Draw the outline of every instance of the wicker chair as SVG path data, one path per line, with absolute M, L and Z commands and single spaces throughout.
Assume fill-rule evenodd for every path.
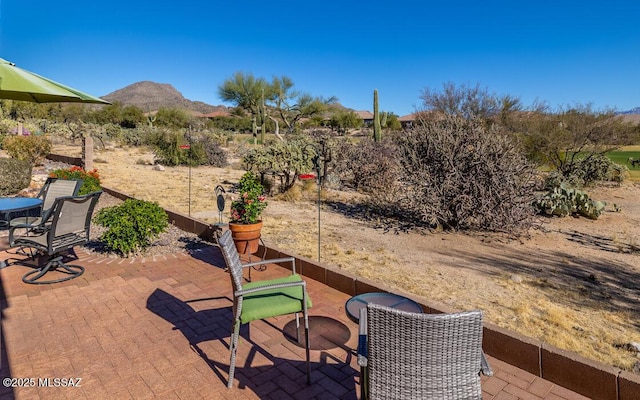
M 30 216 L 13 218 L 10 222 L 10 226 L 25 225 L 25 224 L 34 225 L 38 225 L 42 219 L 47 219 L 52 210 L 53 205 L 57 197 L 76 196 L 83 183 L 83 180 L 74 180 L 55 178 L 49 177 L 36 197 L 42 199 L 43 202 L 40 216 L 36 217 Z
M 311 308 L 311 299 L 307 296 L 306 284 L 295 271 L 295 259 L 291 257 L 266 260 L 242 264 L 238 253 L 229 230 L 227 230 L 218 238 L 218 244 L 221 250 L 231 277 L 234 301 L 233 308 L 233 322 L 230 347 L 231 352 L 228 385 L 231 389 L 233 382 L 240 326 L 251 321 L 282 315 L 295 314 L 297 331 L 297 341 L 300 342 L 300 328 L 299 313 L 302 312 L 304 317 L 306 358 L 307 384 L 310 384 L 310 355 L 308 309 Z M 249 268 L 266 264 L 282 262 L 292 262 L 292 275 L 282 278 L 260 281 L 249 282 L 243 285 L 243 268 Z
M 361 399 L 440 399 L 444 400 L 467 399 L 481 399 L 482 395 L 479 373 L 493 375 L 482 350 L 482 311 L 473 311 L 451 314 L 419 314 L 402 311 L 375 304 L 369 304 L 360 311 L 360 339 L 358 353 L 358 362 L 361 367 Z
M 33 249 L 35 255 L 49 256 L 47 263 L 24 275 L 22 279 L 24 283 L 39 284 L 54 283 L 69 280 L 80 276 L 85 271 L 82 266 L 64 264 L 62 254 L 76 246 L 86 244 L 89 239 L 91 218 L 96 204 L 102 192 L 98 191 L 82 196 L 57 197 L 46 219 L 42 219 L 38 225 L 25 224 L 12 226 L 9 233 L 11 242 L 15 245 Z M 65 274 L 60 278 L 46 281 L 41 279 L 48 271 L 57 271 Z M 27 229 L 23 235 L 15 235 L 15 229 Z

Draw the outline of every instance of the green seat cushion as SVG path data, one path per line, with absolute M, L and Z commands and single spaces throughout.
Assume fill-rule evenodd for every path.
M 298 312 L 302 312 L 303 308 L 302 301 L 303 297 L 302 286 L 295 287 L 271 289 L 243 296 L 242 310 L 240 319 L 242 324 L 255 320 Z M 251 282 L 242 286 L 244 290 L 250 289 L 264 285 L 303 281 L 299 275 L 295 274 L 286 277 L 265 281 Z M 312 305 L 311 300 L 307 295 L 307 308 L 311 308 Z

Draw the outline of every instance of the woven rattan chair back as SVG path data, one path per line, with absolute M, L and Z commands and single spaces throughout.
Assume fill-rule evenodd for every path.
M 401 311 L 369 303 L 367 310 L 368 370 L 368 391 L 370 399 L 482 399 L 479 373 L 483 357 L 482 348 L 482 311 L 472 311 L 453 314 L 420 314 Z
M 227 229 L 218 239 L 218 243 L 223 255 L 227 267 L 230 273 L 234 292 L 242 289 L 242 278 L 243 280 L 242 269 L 243 269 L 240 257 L 233 241 L 231 231 Z

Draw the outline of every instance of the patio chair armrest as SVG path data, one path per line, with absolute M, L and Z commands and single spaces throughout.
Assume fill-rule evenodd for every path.
M 292 264 L 293 273 L 295 273 L 295 258 L 293 257 L 285 257 L 287 258 L 282 258 L 268 259 L 254 262 L 244 263 L 242 264 L 242 268 L 244 268 L 262 265 L 269 264 L 274 264 L 282 262 L 291 262 Z
M 482 350 L 481 355 L 481 373 L 486 376 L 493 376 L 493 372 L 490 366 L 485 354 Z
M 19 236 L 16 238 L 14 233 L 15 229 L 28 229 L 27 234 L 32 232 L 40 234 L 44 233 L 50 229 L 51 225 L 46 225 L 41 223 L 36 225 L 28 224 L 17 224 L 10 227 L 9 232 L 9 244 L 13 248 L 15 240 L 23 237 L 24 236 Z
M 234 296 L 237 297 L 266 290 L 291 287 L 302 286 L 304 291 L 306 287 L 306 282 L 301 280 L 296 282 L 279 283 L 275 284 L 267 284 L 252 288 L 244 290 L 244 289 L 239 290 L 234 293 Z
M 367 328 L 367 319 L 366 306 L 360 310 L 359 317 L 359 335 L 358 339 L 357 360 L 359 367 L 367 367 L 368 359 Z

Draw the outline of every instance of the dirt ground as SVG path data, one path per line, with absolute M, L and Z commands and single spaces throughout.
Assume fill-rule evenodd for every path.
M 470 235 L 455 233 L 397 232 L 376 228 L 369 222 L 355 218 L 346 212 L 351 194 L 332 191 L 323 192 L 320 213 L 320 258 L 323 263 L 334 265 L 356 275 L 383 282 L 387 285 L 440 302 L 456 309 L 483 309 L 487 321 L 626 370 L 640 369 L 640 353 L 627 350 L 629 343 L 640 343 L 640 183 L 626 183 L 619 187 L 600 187 L 587 190 L 593 199 L 607 201 L 606 212 L 596 221 L 573 217 L 542 219 L 527 239 L 509 240 L 493 235 Z M 95 151 L 95 165 L 105 186 L 115 188 L 140 199 L 157 201 L 161 206 L 186 213 L 211 223 L 219 221 L 213 188 L 220 184 L 227 190 L 244 173 L 240 168 L 166 167 L 164 171 L 154 170 L 152 153 L 140 148 L 113 148 Z M 307 183 L 297 201 L 268 199 L 269 205 L 263 215 L 263 237 L 267 243 L 314 259 L 318 259 L 318 213 L 314 183 Z M 81 149 L 57 146 L 53 152 L 78 156 Z M 224 212 L 223 223 L 229 218 Z

